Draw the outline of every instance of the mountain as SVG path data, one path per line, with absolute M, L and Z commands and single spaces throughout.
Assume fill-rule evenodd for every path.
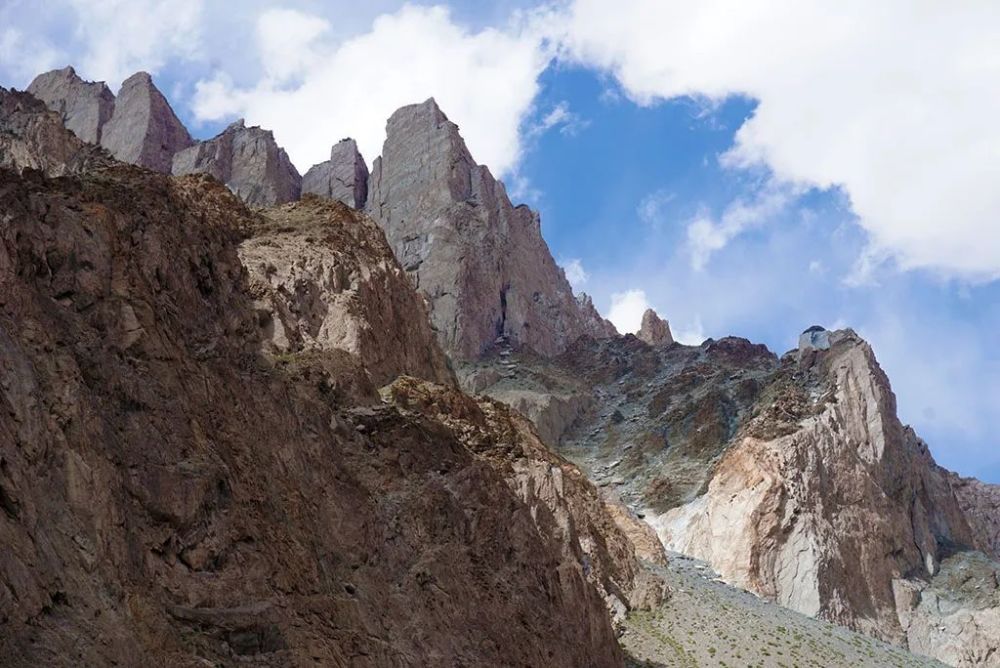
M 475 163 L 454 123 L 450 122 L 432 98 L 421 104 L 404 107 L 390 116 L 382 155 L 374 161 L 366 210 L 384 228 L 397 257 L 431 305 L 431 317 L 446 353 L 457 359 L 475 359 L 500 339 L 549 355 L 559 353 L 580 336 L 614 336 L 614 328 L 588 304 L 577 300 L 562 270 L 556 265 L 541 235 L 539 216 L 524 205 L 513 207 L 502 184 L 493 177 L 487 167 Z
M 457 128 L 431 100 L 396 111 L 371 174 L 352 140 L 342 141 L 301 179 L 270 131 L 236 122 L 212 140 L 194 143 L 146 74 L 130 76 L 118 97 L 66 69 L 39 76 L 31 94 L 0 90 L 0 411 L 0 542 L 0 663 L 6 665 L 211 664 L 444 665 L 691 665 L 692 661 L 819 665 L 934 665 L 884 643 L 958 666 L 1000 666 L 1000 489 L 938 468 L 924 442 L 898 419 L 892 389 L 870 346 L 851 330 L 806 329 L 797 349 L 781 355 L 735 336 L 688 347 L 674 342 L 667 321 L 647 310 L 637 336 L 618 336 L 585 295 L 575 296 L 543 240 L 537 213 L 511 203 L 502 184 L 472 158 Z
M 382 321 L 416 314 L 423 305 L 401 271 L 379 227 L 343 206 L 314 201 L 254 212 L 205 174 L 178 178 L 106 160 L 70 175 L 47 179 L 0 143 L 0 286 L 0 405 L 7 418 L 0 423 L 0 661 L 4 665 L 191 665 L 243 663 L 255 665 L 623 665 L 610 614 L 656 604 L 665 590 L 643 567 L 624 528 L 628 512 L 610 506 L 574 466 L 545 451 L 528 423 L 500 407 L 482 406 L 446 386 L 397 385 L 391 402 L 380 400 L 373 383 L 406 370 L 450 381 L 426 324 Z M 49 127 L 58 116 L 21 94 L 0 91 L 0 137 L 17 136 L 23 127 Z M 286 287 L 316 295 L 322 317 L 351 321 L 380 347 L 416 347 L 379 356 L 350 337 L 323 336 Z M 295 249 L 308 238 L 317 244 L 303 271 L 271 265 L 262 247 Z M 35 155 L 32 162 L 54 164 L 63 158 L 62 147 L 83 145 L 64 129 L 55 156 Z M 466 408 L 438 416 L 427 407 L 434 396 Z M 423 330 L 423 339 L 381 331 L 388 324 Z M 292 335 L 277 337 L 275 323 L 285 309 L 296 317 L 282 321 Z

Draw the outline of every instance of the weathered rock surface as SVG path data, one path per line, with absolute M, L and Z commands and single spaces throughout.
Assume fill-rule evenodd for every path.
M 1000 559 L 1000 486 L 988 484 L 972 478 L 963 478 L 951 472 L 950 477 L 955 494 L 976 539 L 977 546 L 995 559 Z
M 531 510 L 531 514 L 541 531 L 563 546 L 563 562 L 559 569 L 583 573 L 599 590 L 616 622 L 622 622 L 628 610 L 648 610 L 659 605 L 668 594 L 664 583 L 640 563 L 635 546 L 628 533 L 652 536 L 652 532 L 621 506 L 604 500 L 580 469 L 552 452 L 540 441 L 530 422 L 503 404 L 489 399 L 475 400 L 456 390 L 401 377 L 386 390 L 386 395 L 397 406 L 438 420 L 455 431 L 456 437 L 475 453 L 488 459 L 502 474 L 510 487 Z M 666 558 L 661 545 L 649 550 L 650 541 L 641 541 L 647 550 L 645 557 L 654 564 L 665 565 Z
M 177 175 L 196 173 L 208 173 L 224 184 L 250 206 L 259 207 L 290 202 L 298 199 L 301 192 L 301 177 L 283 149 L 276 144 L 272 132 L 256 126 L 249 127 L 241 120 L 232 124 L 213 139 L 201 142 L 176 154 L 173 159 L 172 174 Z
M 403 374 L 451 385 L 456 381 L 431 329 L 425 304 L 396 260 L 380 227 L 366 216 L 341 203 L 310 196 L 300 202 L 265 210 L 252 229 L 252 236 L 240 244 L 239 254 L 249 273 L 250 285 L 262 314 L 264 341 L 269 351 L 289 355 L 311 350 L 341 350 L 354 356 L 378 387 Z
M 174 112 L 165 98 L 153 83 L 149 73 L 138 72 L 124 81 L 115 101 L 113 114 L 101 131 L 101 144 L 120 160 L 165 173 L 170 173 L 174 154 L 192 145 L 194 141 Z
M 0 166 L 20 172 L 26 169 L 37 170 L 54 177 L 111 164 L 111 158 L 100 148 L 83 142 L 65 129 L 58 113 L 49 111 L 43 103 L 30 94 L 0 88 Z
M 353 208 L 362 209 L 367 202 L 369 170 L 353 139 L 348 138 L 340 141 L 332 147 L 330 160 L 315 165 L 307 171 L 302 180 L 302 192 L 314 194 L 323 197 L 338 200 Z
M 640 328 L 636 335 L 636 337 L 650 345 L 656 346 L 663 345 L 669 345 L 673 343 L 673 339 L 668 322 L 660 318 L 653 309 L 647 309 L 643 315 Z
M 930 594 L 954 588 L 937 579 L 944 561 L 991 551 L 992 486 L 963 484 L 934 463 L 925 444 L 896 418 L 894 396 L 868 345 L 851 332 L 818 330 L 823 336 L 779 360 L 765 348 L 734 338 L 706 342 L 701 346 L 649 346 L 632 337 L 580 341 L 554 360 L 516 353 L 461 365 L 459 377 L 476 381 L 476 391 L 517 403 L 518 391 L 545 396 L 580 396 L 592 401 L 552 444 L 657 528 L 667 548 L 705 560 L 728 581 L 798 611 L 830 620 L 953 663 L 961 647 L 980 657 L 1000 640 L 992 634 L 993 607 L 956 595 L 939 607 Z M 951 649 L 939 651 L 927 628 L 949 628 Z M 916 592 L 904 602 L 898 595 L 903 590 Z
M 621 656 L 601 597 L 579 567 L 567 567 L 565 542 L 542 530 L 505 478 L 440 423 L 387 407 L 363 407 L 332 389 L 342 376 L 342 351 L 321 351 L 270 362 L 259 355 L 261 329 L 236 244 L 255 221 L 230 193 L 205 177 L 171 178 L 119 165 L 93 175 L 53 180 L 0 171 L 0 411 L 0 561 L 0 665 L 305 665 L 621 665 Z
M 72 131 L 82 141 L 94 144 L 100 144 L 104 125 L 112 118 L 116 98 L 104 82 L 86 82 L 80 78 L 71 66 L 41 74 L 32 81 L 27 91 L 42 101 L 51 109 L 59 114 L 63 120 L 66 128 Z
M 445 350 L 454 358 L 475 359 L 500 338 L 506 338 L 516 347 L 527 346 L 546 356 L 558 353 L 580 336 L 611 336 L 615 328 L 576 300 L 564 274 L 553 260 L 542 237 L 537 214 L 525 206 L 513 207 L 502 184 L 496 180 L 485 166 L 476 165 L 454 123 L 450 122 L 432 99 L 422 103 L 401 108 L 389 120 L 383 154 L 373 163 L 367 210 L 382 226 L 399 260 L 431 303 L 431 316 Z

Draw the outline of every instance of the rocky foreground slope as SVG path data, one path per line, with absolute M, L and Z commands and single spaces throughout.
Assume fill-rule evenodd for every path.
M 382 402 L 373 387 L 394 362 L 441 381 L 450 379 L 438 352 L 371 356 L 365 349 L 311 333 L 309 315 L 292 309 L 298 301 L 282 289 L 313 291 L 325 317 L 360 321 L 421 307 L 377 227 L 334 205 L 308 202 L 272 212 L 254 213 L 208 176 L 171 177 L 115 163 L 97 149 L 98 165 L 71 160 L 54 179 L 31 167 L 78 155 L 80 140 L 64 132 L 56 155 L 25 162 L 22 154 L 56 115 L 35 105 L 27 122 L 23 97 L 0 90 L 0 212 L 0 413 L 0 577 L 0 662 L 4 665 L 304 665 L 622 665 L 609 611 L 656 602 L 664 590 L 645 575 L 625 530 L 579 471 L 541 451 L 529 424 L 500 409 L 473 436 L 431 412 Z M 265 266 L 248 271 L 240 257 L 315 237 L 317 273 Z M 371 326 L 367 336 L 386 348 L 410 342 Z M 274 325 L 284 308 L 295 317 L 285 319 L 287 348 L 275 342 Z M 371 289 L 390 301 L 358 311 Z M 343 251 L 332 242 L 340 238 L 358 245 Z M 428 394 L 456 392 L 437 385 Z

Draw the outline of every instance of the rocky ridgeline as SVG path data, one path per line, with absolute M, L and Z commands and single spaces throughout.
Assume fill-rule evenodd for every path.
M 526 206 L 512 206 L 503 184 L 494 178 L 487 167 L 475 163 L 456 127 L 432 100 L 402 108 L 389 119 L 383 152 L 373 166 L 366 211 L 383 226 L 397 257 L 431 305 L 431 317 L 445 349 L 455 359 L 475 359 L 500 339 L 548 355 L 558 354 L 580 336 L 614 336 L 614 328 L 583 301 L 578 303 L 561 269 L 556 265 L 541 234 L 538 215 Z
M 388 121 L 386 142 L 371 174 L 353 139 L 344 139 L 333 146 L 330 159 L 311 168 L 302 178 L 269 131 L 236 122 L 212 140 L 194 142 L 146 73 L 136 74 L 125 81 L 117 101 L 104 84 L 83 82 L 70 67 L 41 75 L 28 87 L 86 141 L 98 141 L 119 159 L 173 175 L 204 173 L 212 175 L 254 208 L 296 201 L 303 192 L 337 200 L 371 215 L 385 230 L 394 252 L 429 304 L 430 316 L 444 350 L 455 359 L 475 359 L 500 340 L 550 356 L 561 352 L 580 336 L 604 337 L 616 335 L 614 327 L 599 315 L 587 295 L 575 296 L 561 269 L 556 265 L 541 234 L 539 216 L 526 206 L 512 206 L 503 184 L 473 160 L 455 124 L 450 122 L 433 100 L 399 109 Z M 664 322 L 652 335 L 670 337 Z

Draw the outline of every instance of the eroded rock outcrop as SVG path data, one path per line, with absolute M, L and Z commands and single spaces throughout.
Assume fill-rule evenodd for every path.
M 19 171 L 30 169 L 37 170 L 54 177 L 111 164 L 112 160 L 104 151 L 97 147 L 84 142 L 65 130 L 60 116 L 57 112 L 49 111 L 43 103 L 30 94 L 0 88 L 0 166 Z
M 457 438 L 477 454 L 486 458 L 501 472 L 510 487 L 529 508 L 541 531 L 563 546 L 564 561 L 560 568 L 581 572 L 598 588 L 615 620 L 621 622 L 628 611 L 634 609 L 648 610 L 660 604 L 668 594 L 664 582 L 640 563 L 635 542 L 644 546 L 642 556 L 654 564 L 666 564 L 666 557 L 660 545 L 639 538 L 653 535 L 651 530 L 616 502 L 604 499 L 579 468 L 550 451 L 539 438 L 528 420 L 501 403 L 490 399 L 475 400 L 456 390 L 417 381 L 411 378 L 401 378 L 385 390 L 386 396 L 396 405 L 440 421 L 455 431 Z
M 774 385 L 773 410 L 762 411 L 744 427 L 717 467 L 704 495 L 656 520 L 666 547 L 706 560 L 728 580 L 806 614 L 823 617 L 896 642 L 904 641 L 895 608 L 893 581 L 919 572 L 932 577 L 950 545 L 972 547 L 974 539 L 946 477 L 937 469 L 925 445 L 896 418 L 895 399 L 870 347 L 848 330 L 829 334 L 829 350 L 807 359 L 809 366 L 788 364 Z M 726 542 L 714 539 L 724 533 Z
M 367 210 L 382 225 L 399 260 L 429 300 L 432 319 L 447 353 L 464 360 L 478 357 L 499 338 L 506 337 L 514 346 L 527 346 L 546 356 L 558 353 L 580 336 L 610 336 L 615 332 L 612 325 L 578 303 L 564 275 L 553 260 L 542 237 L 537 214 L 525 206 L 513 207 L 502 183 L 498 182 L 486 167 L 475 163 L 457 129 L 431 99 L 421 104 L 401 108 L 389 120 L 383 154 L 373 164 Z
M 353 208 L 360 209 L 364 207 L 367 200 L 369 172 L 368 168 L 353 139 L 347 138 L 332 146 L 330 159 L 311 167 L 302 178 L 302 194 L 310 193 L 323 197 L 338 200 Z
M 42 101 L 51 109 L 59 114 L 63 120 L 66 128 L 72 131 L 82 141 L 94 144 L 100 144 L 104 125 L 112 118 L 116 98 L 104 82 L 87 82 L 80 78 L 71 66 L 41 74 L 32 81 L 27 91 Z
M 176 154 L 173 158 L 172 173 L 178 175 L 197 173 L 209 174 L 224 184 L 250 206 L 260 207 L 290 202 L 298 199 L 301 192 L 301 177 L 283 149 L 276 144 L 272 132 L 256 126 L 247 127 L 242 119 L 228 127 L 213 139 L 201 142 Z
M 124 81 L 115 101 L 113 114 L 101 131 L 101 145 L 108 149 L 117 159 L 165 173 L 170 173 L 174 154 L 192 145 L 194 141 L 165 98 L 153 83 L 149 73 L 139 71 Z
M 380 227 L 367 217 L 339 202 L 308 196 L 299 202 L 264 211 L 252 230 L 252 236 L 240 245 L 239 254 L 249 273 L 251 288 L 262 311 L 265 342 L 269 350 L 287 355 L 312 350 L 342 350 L 356 357 L 377 387 L 405 374 L 453 386 L 456 381 L 429 325 L 426 307 L 395 258 Z
M 977 547 L 996 559 L 1000 559 L 1000 485 L 987 484 L 972 478 L 964 478 L 951 472 L 950 478 L 954 492 L 976 539 Z
M 669 325 L 667 321 L 660 318 L 653 309 L 647 309 L 643 315 L 640 328 L 636 335 L 636 337 L 650 345 L 656 346 L 663 345 L 669 345 L 673 343 L 673 339 Z

